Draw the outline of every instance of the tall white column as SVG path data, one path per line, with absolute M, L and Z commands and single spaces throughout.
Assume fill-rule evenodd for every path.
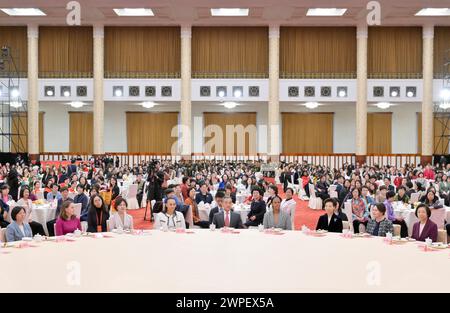
M 269 29 L 269 92 L 268 115 L 268 136 L 267 140 L 268 146 L 267 152 L 270 160 L 276 162 L 279 160 L 280 148 L 280 119 L 279 96 L 279 44 L 280 30 L 279 26 L 271 26 Z
M 357 29 L 357 91 L 356 114 L 356 161 L 360 163 L 365 163 L 367 152 L 367 51 L 368 31 L 367 26 L 359 26 Z
M 423 89 L 422 112 L 422 163 L 431 162 L 433 151 L 434 142 L 433 133 L 433 50 L 434 28 L 433 26 L 423 27 Z
M 93 31 L 93 70 L 94 92 L 93 115 L 93 155 L 100 155 L 104 154 L 104 106 L 103 91 L 104 69 L 104 26 L 94 26 Z
M 191 26 L 182 26 L 181 29 L 181 109 L 180 107 L 181 115 L 181 154 L 184 159 L 191 159 L 192 145 L 191 135 L 193 131 L 192 127 L 191 98 Z
M 38 35 L 39 33 L 38 26 L 33 25 L 29 25 L 27 29 L 28 45 L 28 75 L 27 79 L 28 83 L 28 100 L 27 104 L 28 108 L 28 152 L 31 160 L 36 160 L 39 154 L 39 112 L 38 89 Z

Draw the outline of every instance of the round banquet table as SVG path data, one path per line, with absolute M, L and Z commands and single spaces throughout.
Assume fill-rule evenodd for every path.
M 402 217 L 405 221 L 406 224 L 408 228 L 408 235 L 411 236 L 412 234 L 413 226 L 417 221 L 418 223 L 418 219 L 415 214 L 415 210 L 411 209 L 411 205 L 406 206 L 400 205 L 400 206 L 396 204 L 392 207 L 394 207 L 394 215 L 397 217 Z M 450 222 L 450 207 L 444 207 L 446 211 L 446 218 L 447 222 Z
M 32 221 L 38 222 L 38 223 L 42 224 L 43 227 L 46 234 L 48 235 L 48 231 L 46 223 L 51 220 L 55 219 L 56 209 L 56 207 L 52 208 L 50 203 L 46 203 L 48 204 L 39 205 L 33 204 L 32 208 L 31 217 Z
M 428 252 L 421 251 L 416 243 L 407 243 L 403 245 L 386 245 L 381 238 L 362 238 L 346 239 L 337 234 L 328 234 L 324 237 L 308 236 L 298 231 L 288 231 L 283 235 L 272 235 L 254 230 L 242 230 L 237 234 L 224 233 L 219 230 L 194 230 L 192 234 L 155 231 L 143 235 L 111 234 L 112 238 L 98 238 L 82 237 L 73 242 L 59 242 L 49 241 L 35 244 L 34 248 L 0 248 L 11 252 L 7 254 L 0 253 L 0 276 L 5 283 L 0 284 L 0 292 L 217 292 L 404 292 L 450 292 L 450 286 L 444 278 L 450 276 L 450 249 Z M 205 273 L 214 273 L 219 267 L 222 276 L 234 278 L 217 281 L 216 275 L 205 275 Z M 332 263 L 339 259 L 339 271 Z M 423 267 L 426 263 L 434 266 Z M 10 270 L 19 267 L 20 271 Z M 117 264 L 121 265 L 117 271 Z

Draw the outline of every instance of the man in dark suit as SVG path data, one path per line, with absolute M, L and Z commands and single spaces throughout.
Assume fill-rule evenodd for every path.
M 344 177 L 342 176 L 338 176 L 338 177 L 336 181 L 336 191 L 339 197 L 340 192 L 344 186 L 343 187 L 344 181 Z
M 223 212 L 223 200 L 225 196 L 223 192 L 218 190 L 215 196 L 215 201 L 217 206 L 211 209 L 209 216 L 209 221 L 211 225 L 212 222 L 215 214 Z
M 206 184 L 204 183 L 203 182 L 200 188 L 200 192 L 196 195 L 195 200 L 198 205 L 200 202 L 207 203 L 211 204 L 213 199 L 212 198 L 211 194 L 208 192 L 208 188 Z
M 249 227 L 250 226 L 258 226 L 258 225 L 263 223 L 264 213 L 265 215 L 266 209 L 266 205 L 263 199 L 262 198 L 263 195 L 261 190 L 258 188 L 252 191 L 252 194 L 253 200 L 250 207 L 250 211 L 248 214 L 248 219 L 246 223 L 245 222 L 245 226 Z
M 297 171 L 293 170 L 295 169 L 291 167 L 286 171 L 283 173 L 281 174 L 285 174 L 283 176 L 283 189 L 285 193 L 289 184 L 298 184 L 299 175 Z
M 334 214 L 338 207 L 338 201 L 333 198 L 327 198 L 324 203 L 326 214 L 322 215 L 319 219 L 315 230 L 326 230 L 330 232 L 342 233 L 343 228 L 343 224 L 341 219 L 338 215 Z
M 226 195 L 223 199 L 223 211 L 215 214 L 213 218 L 212 223 L 216 225 L 216 228 L 230 227 L 240 229 L 238 228 L 243 228 L 240 214 L 232 212 L 231 211 L 232 205 L 233 205 L 231 197 L 227 196 Z
M 71 177 L 74 172 L 76 175 L 77 171 L 76 160 L 74 159 L 72 159 L 70 164 L 67 169 L 67 177 Z

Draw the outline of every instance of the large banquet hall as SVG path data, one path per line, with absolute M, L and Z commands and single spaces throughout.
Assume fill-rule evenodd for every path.
M 195 294 L 274 294 L 358 292 L 450 292 L 450 231 L 450 1 L 388 0 L 369 1 L 351 0 L 239 0 L 120 0 L 116 1 L 0 0 L 0 293 L 134 292 L 184 294 L 184 298 L 171 298 L 173 308 L 188 307 Z M 276 298 L 258 298 L 267 307 L 280 305 Z M 194 302 L 213 312 L 221 303 Z

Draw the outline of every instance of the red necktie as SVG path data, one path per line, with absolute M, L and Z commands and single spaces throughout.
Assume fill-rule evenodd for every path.
M 229 216 L 229 212 L 226 212 L 225 221 L 225 226 L 228 227 L 229 227 L 230 223 Z

